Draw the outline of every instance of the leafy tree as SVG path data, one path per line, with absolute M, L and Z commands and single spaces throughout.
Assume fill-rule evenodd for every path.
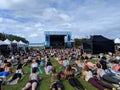
M 10 41 L 17 40 L 15 41 L 20 41 L 20 40 L 24 42 L 25 43 L 29 43 L 29 41 L 22 37 L 10 34 L 8 34 L 0 33 L 0 40 L 4 41 L 5 39 L 9 39 Z
M 80 38 L 76 38 L 74 39 L 75 43 L 76 48 L 77 47 L 81 46 L 86 39 L 87 38 L 78 39 Z
M 0 40 L 3 40 L 1 41 L 5 40 L 5 34 L 4 33 L 0 33 Z

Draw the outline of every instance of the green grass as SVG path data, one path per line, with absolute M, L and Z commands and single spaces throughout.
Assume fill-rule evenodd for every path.
M 23 78 L 21 82 L 16 85 L 8 85 L 4 86 L 4 90 L 21 90 L 25 85 L 28 81 L 29 76 L 30 72 L 30 66 L 28 66 L 23 69 L 25 70 L 23 71 L 28 72 Z M 43 79 L 41 83 L 40 90 L 49 90 L 50 83 L 50 79 L 49 75 L 46 75 L 43 69 L 43 74 L 41 75 L 42 79 Z M 99 90 L 97 89 L 87 82 L 79 78 L 79 79 L 83 85 L 87 87 L 87 90 Z M 74 90 L 72 86 L 68 84 L 70 83 L 65 79 L 63 79 L 61 80 L 65 87 L 65 90 Z M 60 71 L 59 67 L 61 66 L 55 61 L 52 61 L 52 63 L 58 71 Z
M 30 68 L 29 70 L 30 66 L 26 66 L 28 67 L 24 67 L 24 71 L 29 73 L 25 74 L 25 75 L 22 80 L 21 82 L 16 85 L 8 85 L 4 86 L 4 90 L 21 90 L 21 88 L 25 85 L 28 80 L 30 73 Z

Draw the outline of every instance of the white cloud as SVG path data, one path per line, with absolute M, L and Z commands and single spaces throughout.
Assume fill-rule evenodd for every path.
M 0 0 L 0 8 L 3 9 L 11 7 L 10 6 L 10 5 L 7 0 Z
M 18 5 L 18 6 L 26 1 L 24 0 L 0 0 L 0 9 L 11 9 L 12 7 L 12 9 Z
M 88 36 L 92 34 L 101 34 L 111 38 L 119 37 L 120 35 L 120 23 L 119 25 L 120 17 L 120 11 L 119 13 L 120 7 L 120 1 L 118 0 L 109 0 L 109 2 L 106 0 L 0 0 L 0 32 L 3 32 L 10 33 L 23 36 L 31 42 L 43 42 L 44 40 L 44 31 L 71 31 L 73 35 L 73 37 L 84 37 Z M 8 11 L 3 11 L 6 10 Z
M 39 35 L 35 33 L 28 36 L 31 38 L 33 38 L 38 36 Z
M 70 21 L 71 19 L 71 17 L 67 15 L 62 13 L 62 14 L 59 15 L 59 17 L 65 21 Z
M 0 23 L 4 22 L 3 21 L 3 18 L 0 18 Z

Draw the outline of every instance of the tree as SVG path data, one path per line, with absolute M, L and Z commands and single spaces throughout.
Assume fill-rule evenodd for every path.
M 80 38 L 76 38 L 74 39 L 75 43 L 76 48 L 77 47 L 81 46 L 86 39 L 87 38 L 78 39 Z
M 8 39 L 12 41 L 14 40 L 19 41 L 20 41 L 20 40 L 25 43 L 29 43 L 29 41 L 22 37 L 10 34 L 8 34 L 0 33 L 0 40 L 5 41 L 3 40 Z
M 0 40 L 3 40 L 1 41 L 5 40 L 5 34 L 4 33 L 0 33 Z

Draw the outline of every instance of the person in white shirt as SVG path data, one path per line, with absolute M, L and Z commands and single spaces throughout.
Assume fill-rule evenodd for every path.
M 8 85 L 11 81 L 16 80 L 16 83 L 18 83 L 18 82 L 22 77 L 24 72 L 23 72 L 22 68 L 22 64 L 19 64 L 15 73 L 12 78 L 11 78 L 7 81 L 8 83 Z

